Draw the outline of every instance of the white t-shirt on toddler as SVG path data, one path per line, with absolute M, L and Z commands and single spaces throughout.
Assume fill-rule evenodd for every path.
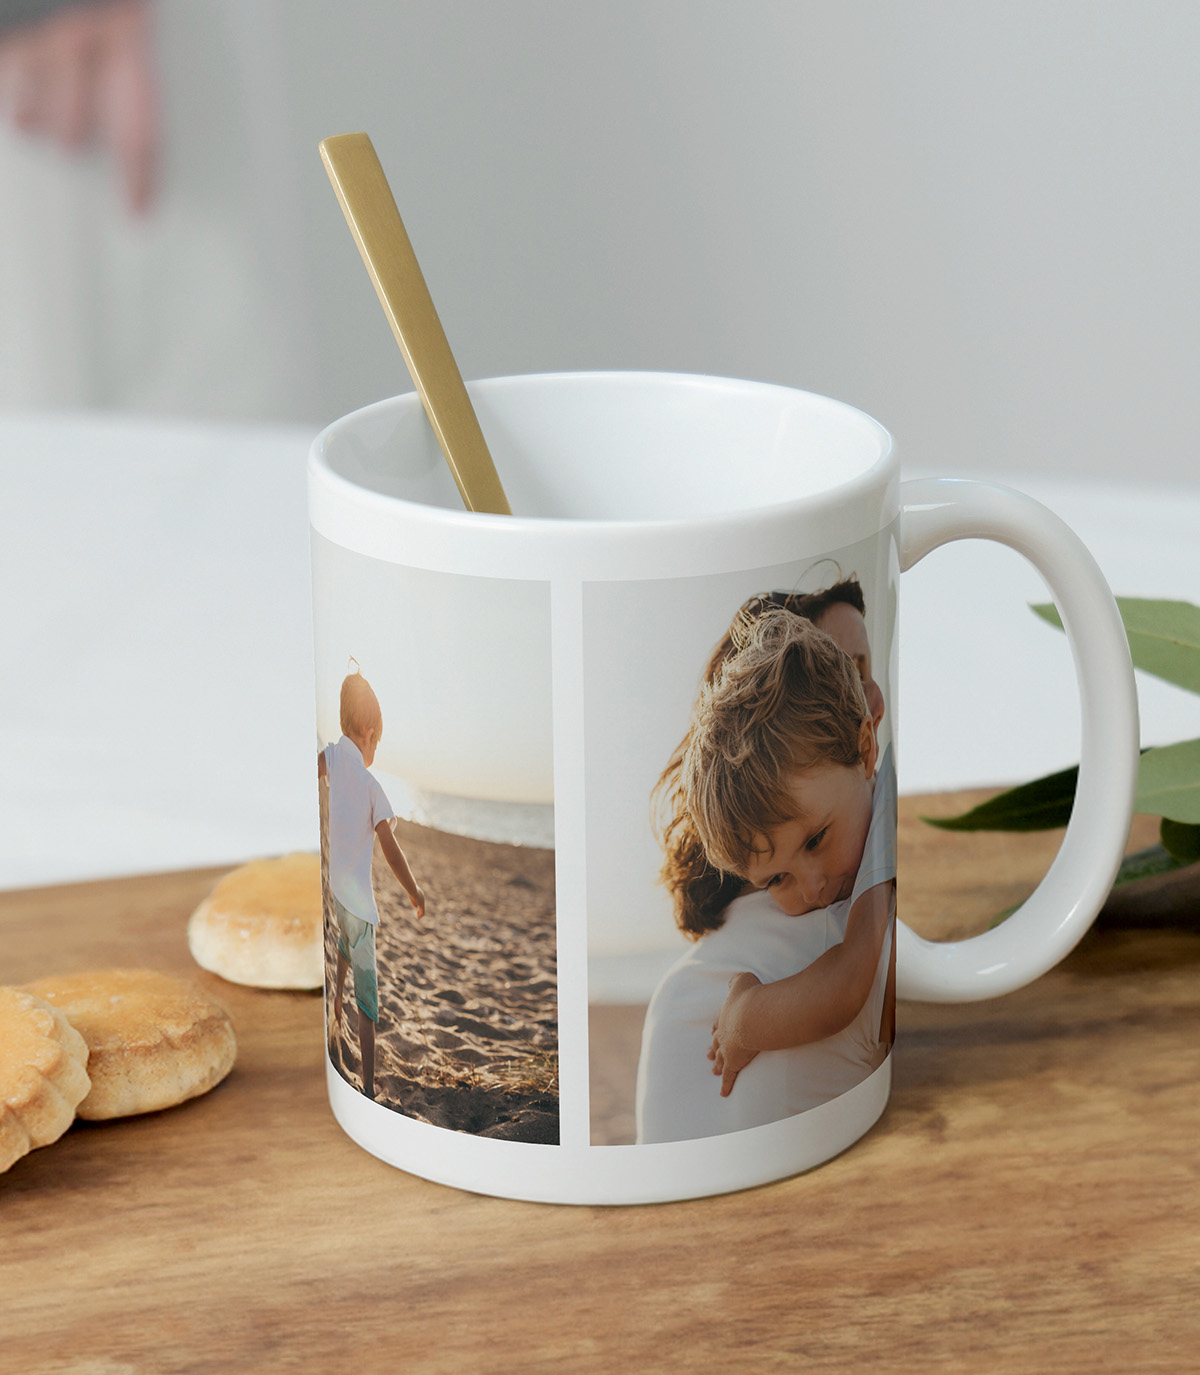
M 324 751 L 329 780 L 329 874 L 332 893 L 348 911 L 373 925 L 378 925 L 379 917 L 370 877 L 376 826 L 395 815 L 381 785 L 367 769 L 358 746 L 344 734 L 338 741 L 327 746 Z

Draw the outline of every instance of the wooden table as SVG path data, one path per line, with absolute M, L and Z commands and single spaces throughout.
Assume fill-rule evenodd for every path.
M 234 1015 L 241 1049 L 234 1075 L 210 1095 L 159 1115 L 76 1127 L 0 1177 L 0 1371 L 114 1375 L 212 1371 L 483 1372 L 522 1371 L 1180 1371 L 1200 1368 L 1200 927 L 1196 886 L 1171 898 L 1189 905 L 1190 926 L 1155 927 L 1153 904 L 1123 904 L 1134 925 L 1098 928 L 1062 966 L 1030 988 L 989 1004 L 960 1007 L 901 1005 L 893 1101 L 879 1125 L 848 1154 L 813 1172 L 776 1185 L 693 1203 L 618 1209 L 554 1207 L 490 1200 L 428 1183 L 380 1164 L 341 1134 L 325 1103 L 320 997 L 239 989 L 196 971 L 185 948 L 184 921 L 217 874 L 197 871 L 0 895 L 0 979 L 12 983 L 66 969 L 136 962 L 192 974 L 221 994 Z M 1053 853 L 1058 837 L 960 837 L 922 827 L 916 814 L 970 799 L 902 799 L 901 898 L 905 918 L 925 933 L 975 926 L 1022 895 Z

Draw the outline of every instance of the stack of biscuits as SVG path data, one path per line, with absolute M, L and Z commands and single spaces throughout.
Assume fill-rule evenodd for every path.
M 21 987 L 0 987 L 0 1174 L 33 1149 L 55 1142 L 76 1119 L 101 1120 L 157 1111 L 206 1093 L 231 1071 L 238 1048 L 228 1010 L 191 982 L 153 969 L 116 968 L 40 979 Z M 188 927 L 188 944 L 198 965 L 232 982 L 268 989 L 313 989 L 323 984 L 320 859 L 305 853 L 249 863 L 227 874 L 193 914 Z
M 222 1006 L 188 981 L 151 969 L 112 969 L 42 979 L 20 988 L 0 988 L 0 1173 L 31 1150 L 57 1140 L 76 1118 L 99 1120 L 157 1111 L 208 1091 L 228 1074 L 236 1058 L 236 1040 L 230 1016 Z

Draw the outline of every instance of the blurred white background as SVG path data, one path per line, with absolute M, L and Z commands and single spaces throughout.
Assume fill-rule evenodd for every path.
M 996 467 L 1195 481 L 1200 362 L 1200 180 L 1200 11 L 1193 4 L 1020 0 L 1001 6 L 874 0 L 608 0 L 603 6 L 529 0 L 445 4 L 410 0 L 158 0 L 157 44 L 164 112 L 162 178 L 146 219 L 131 223 L 102 154 L 63 154 L 49 139 L 6 139 L 0 160 L 7 190 L 0 212 L 0 402 L 7 406 L 85 404 L 317 423 L 410 386 L 315 152 L 320 137 L 363 127 L 373 136 L 465 376 L 597 367 L 703 371 L 806 386 L 861 406 L 896 433 L 908 458 L 938 470 Z
M 411 385 L 316 153 L 322 136 L 364 128 L 373 137 L 465 377 L 590 368 L 685 370 L 762 379 L 824 392 L 867 410 L 896 435 L 906 474 L 991 474 L 1043 498 L 1080 531 L 1119 593 L 1200 600 L 1200 472 L 1194 442 L 1200 423 L 1200 82 L 1200 9 L 1183 1 L 1017 0 L 1000 7 L 931 0 L 606 0 L 606 4 L 468 0 L 116 0 L 66 10 L 51 0 L 0 0 L 0 445 L 11 535 L 0 547 L 8 607 L 0 649 L 7 790 L 0 802 L 0 886 L 229 860 L 315 843 L 311 640 L 302 464 L 308 437 L 336 415 Z M 1066 643 L 1023 606 L 1045 595 L 1035 574 L 1008 552 L 974 545 L 936 554 L 903 582 L 900 783 L 905 792 L 1019 780 L 1076 758 L 1078 715 Z M 22 48 L 39 16 L 119 20 L 133 46 L 81 49 L 100 139 L 90 138 L 44 52 Z M 1195 698 L 1143 681 L 1143 740 L 1155 744 L 1197 733 Z M 120 94 L 132 71 L 158 86 L 156 103 Z M 121 175 L 114 145 L 145 172 L 140 190 Z

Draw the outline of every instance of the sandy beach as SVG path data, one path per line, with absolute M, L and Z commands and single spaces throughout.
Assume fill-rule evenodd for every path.
M 590 1141 L 592 1145 L 628 1145 L 636 1141 L 636 1095 L 637 1073 L 643 1025 L 647 1008 L 645 1004 L 631 1005 L 592 1004 L 589 1008 Z
M 376 938 L 379 996 L 375 1073 L 375 1099 L 389 1108 L 436 1126 L 506 1140 L 553 1144 L 559 1140 L 554 851 L 471 840 L 397 820 L 394 832 L 427 899 L 426 917 L 420 922 L 376 845 L 373 880 L 380 917 Z M 333 1062 L 348 1082 L 362 1090 L 357 1010 L 347 975 L 341 1034 L 332 1041 Z M 327 903 L 325 929 L 326 981 L 331 987 L 336 969 L 336 930 Z

